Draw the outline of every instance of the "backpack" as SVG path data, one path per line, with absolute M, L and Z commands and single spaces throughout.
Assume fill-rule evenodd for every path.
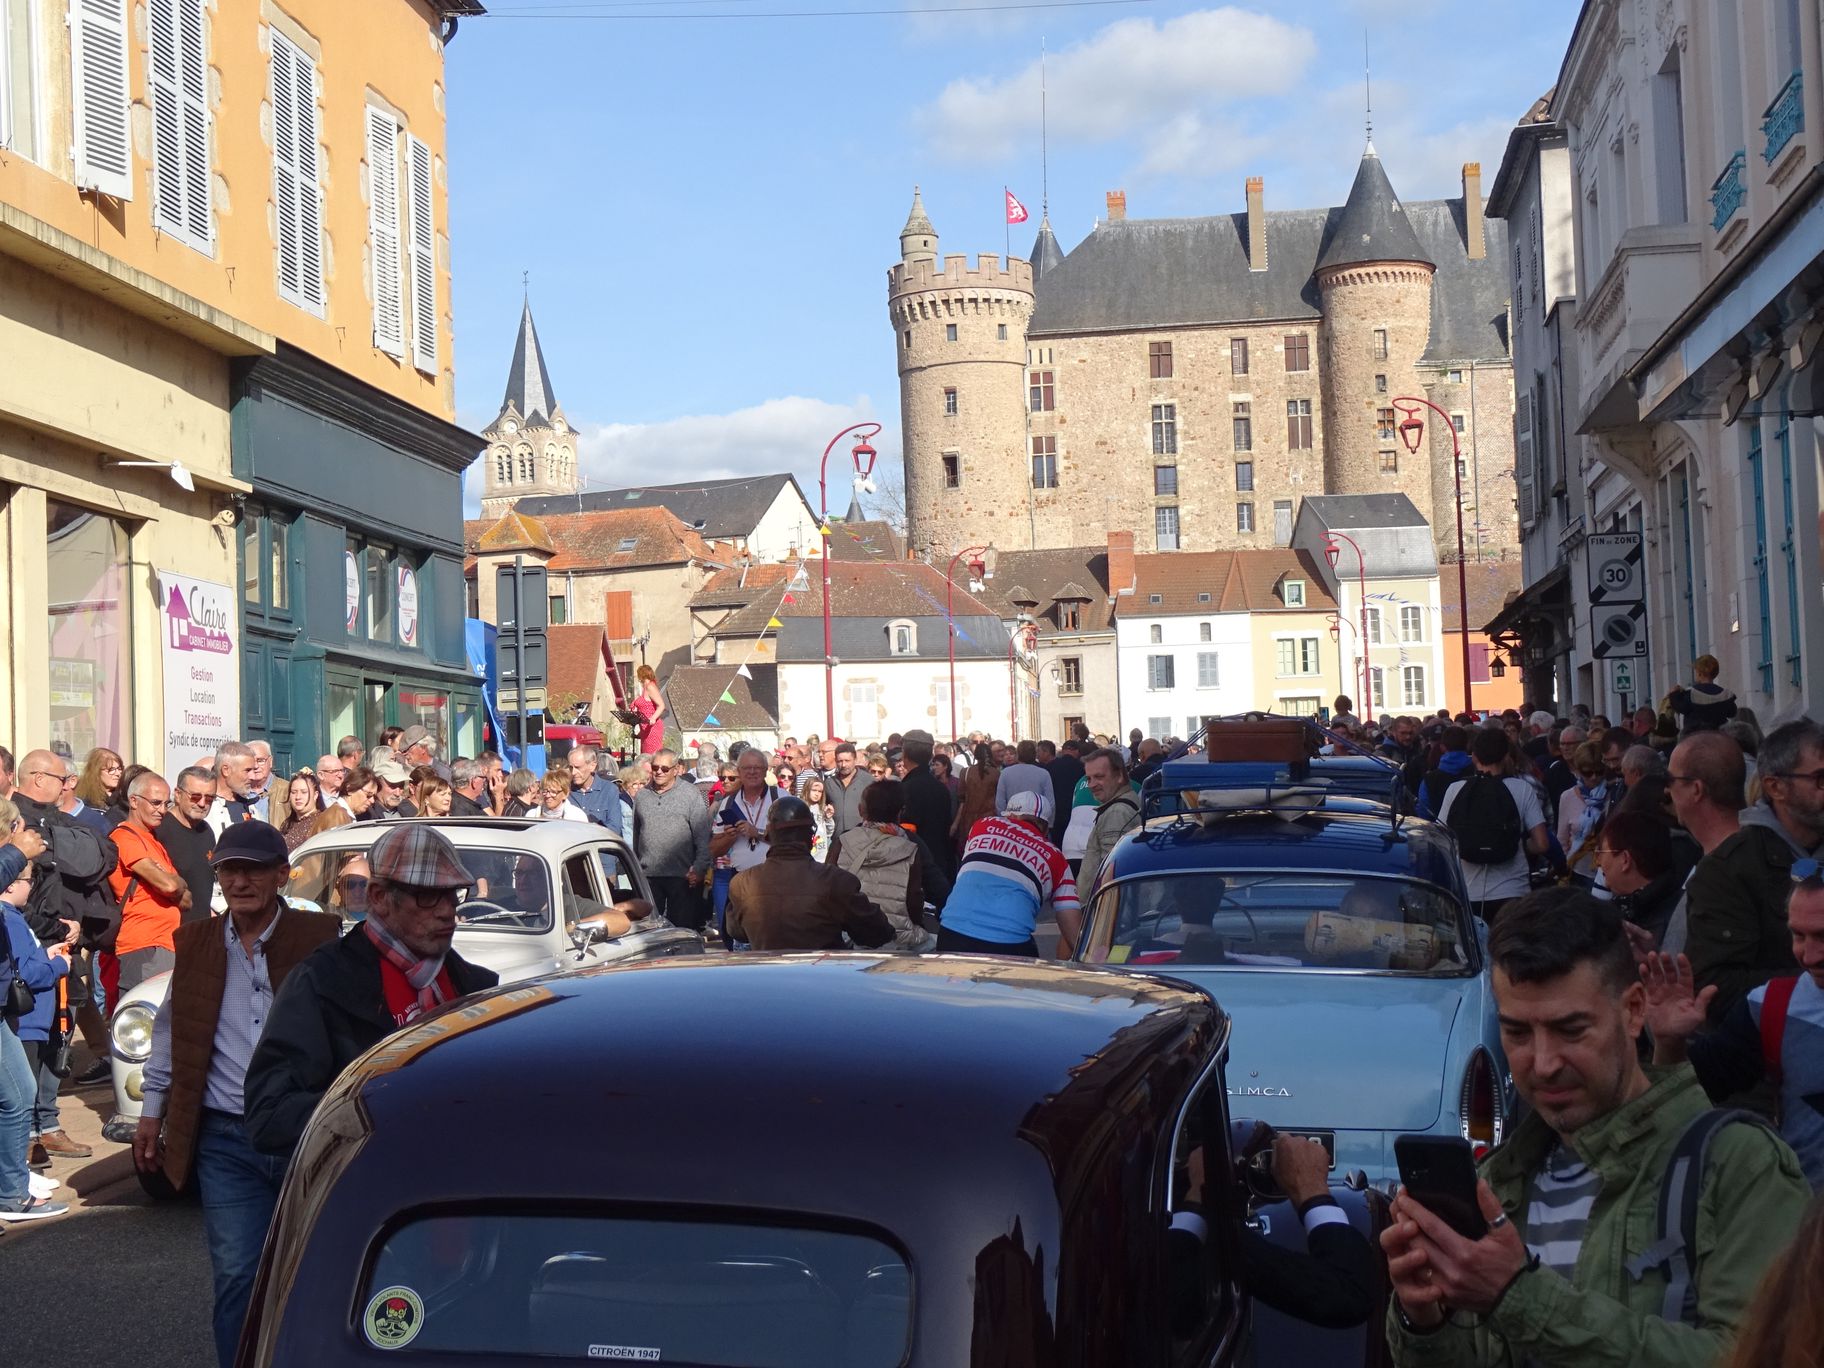
M 1457 839 L 1460 858 L 1467 863 L 1482 865 L 1500 865 L 1511 861 L 1519 851 L 1523 834 L 1519 809 L 1504 780 L 1492 775 L 1477 773 L 1469 777 L 1452 805 L 1446 825 Z
M 1698 1247 L 1697 1222 L 1708 1150 L 1717 1133 L 1732 1123 L 1752 1124 L 1774 1134 L 1767 1119 L 1747 1111 L 1711 1109 L 1699 1114 L 1687 1126 L 1675 1144 L 1662 1181 L 1658 1207 L 1657 1237 L 1654 1243 L 1624 1265 L 1630 1278 L 1637 1281 L 1651 1268 L 1664 1268 L 1668 1279 L 1660 1315 L 1665 1322 L 1699 1325 L 1696 1276 L 1692 1253 Z
M 1783 1077 L 1782 1059 L 1784 1035 L 1791 1001 L 1799 980 L 1794 976 L 1785 976 L 1770 980 L 1763 1001 L 1759 1024 L 1763 1059 L 1767 1076 L 1777 1087 L 1781 1084 Z

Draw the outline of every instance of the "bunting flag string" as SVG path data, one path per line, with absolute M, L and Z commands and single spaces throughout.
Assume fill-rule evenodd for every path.
M 736 700 L 731 691 L 725 689 L 718 699 L 718 703 L 736 704 Z
M 743 663 L 736 672 L 738 677 L 745 678 L 751 681 L 754 677 L 751 672 L 747 664 Z
M 740 704 L 733 692 L 733 682 L 738 677 L 753 682 L 754 676 L 750 666 L 752 661 L 761 654 L 768 633 L 782 630 L 783 624 L 778 614 L 786 604 L 796 602 L 792 591 L 808 588 L 808 579 L 805 560 L 797 563 L 795 572 L 781 590 L 781 599 L 750 646 L 746 657 L 739 665 L 721 692 L 714 707 Z M 723 724 L 713 708 L 704 715 L 702 727 L 719 727 Z M 700 749 L 701 741 L 694 745 Z

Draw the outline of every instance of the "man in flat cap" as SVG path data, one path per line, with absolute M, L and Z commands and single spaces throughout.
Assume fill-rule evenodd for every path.
M 249 1139 L 262 1153 L 290 1156 L 318 1101 L 344 1067 L 366 1050 L 437 1006 L 498 984 L 498 975 L 464 960 L 451 949 L 460 894 L 476 883 L 447 837 L 434 827 L 413 823 L 389 829 L 375 841 L 369 852 L 368 916 L 360 927 L 313 953 L 291 975 L 274 1001 L 267 1026 L 246 1073 L 245 1122 Z

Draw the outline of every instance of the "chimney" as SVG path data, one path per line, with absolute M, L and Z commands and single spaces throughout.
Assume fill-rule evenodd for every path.
M 1107 221 L 1111 223 L 1124 221 L 1126 216 L 1126 197 L 1124 189 L 1106 192 Z
M 1478 162 L 1463 164 L 1462 174 L 1467 256 L 1474 261 L 1486 258 L 1486 248 L 1483 201 L 1481 189 L 1481 168 Z
M 1264 181 L 1261 176 L 1247 178 L 1246 190 L 1249 267 L 1251 271 L 1264 271 L 1268 269 L 1268 259 L 1264 202 Z
M 1108 585 L 1111 596 L 1131 594 L 1135 586 L 1135 540 L 1133 531 L 1109 531 L 1107 543 L 1107 555 Z

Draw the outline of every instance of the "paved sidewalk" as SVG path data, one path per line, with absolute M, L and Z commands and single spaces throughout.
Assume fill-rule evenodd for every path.
M 60 1115 L 66 1135 L 94 1150 L 92 1158 L 77 1159 L 53 1157 L 48 1174 L 65 1184 L 55 1196 L 71 1205 L 73 1215 L 77 1210 L 102 1205 L 117 1205 L 123 1195 L 140 1195 L 129 1146 L 103 1140 L 101 1130 L 114 1113 L 114 1095 L 111 1078 L 94 1085 L 78 1087 L 71 1081 L 93 1063 L 94 1055 L 80 1042 L 74 1047 L 71 1079 L 66 1079 L 59 1097 Z M 11 1226 L 7 1238 L 54 1224 L 48 1221 Z

